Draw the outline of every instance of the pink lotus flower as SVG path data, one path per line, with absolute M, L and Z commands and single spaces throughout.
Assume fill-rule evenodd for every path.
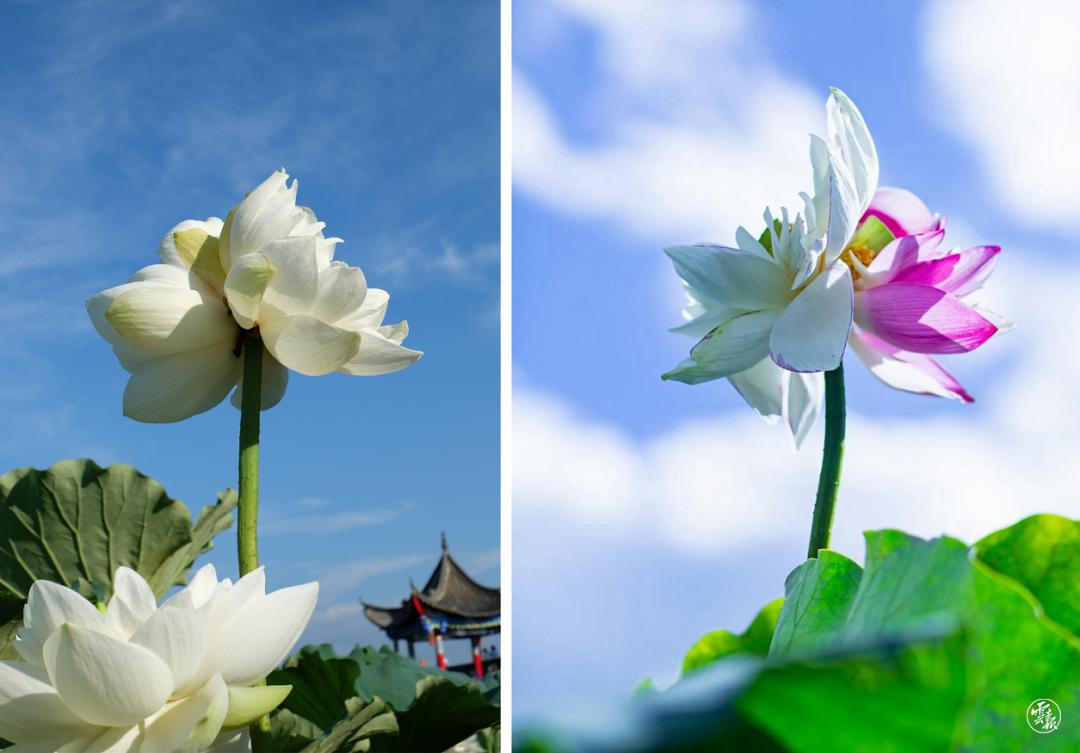
M 972 402 L 974 398 L 930 355 L 968 352 L 977 348 L 998 332 L 1003 323 L 995 316 L 962 300 L 981 286 L 994 268 L 1000 246 L 977 246 L 960 251 L 943 249 L 944 222 L 914 195 L 901 189 L 879 188 L 862 220 L 867 230 L 857 234 L 841 258 L 852 270 L 854 290 L 854 319 L 848 344 L 876 377 L 893 388 Z M 877 227 L 880 239 L 896 236 L 878 251 L 871 240 Z

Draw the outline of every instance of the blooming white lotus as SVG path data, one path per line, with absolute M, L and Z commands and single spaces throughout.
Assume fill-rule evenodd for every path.
M 826 106 L 828 141 L 812 135 L 811 148 L 815 196 L 803 195 L 806 218 L 783 211 L 778 219 L 765 211 L 766 231 L 757 239 L 741 226 L 736 233 L 736 248 L 713 245 L 679 246 L 665 249 L 682 279 L 689 302 L 683 313 L 687 323 L 673 330 L 702 338 L 687 358 L 663 377 L 691 384 L 727 377 L 757 412 L 771 421 L 783 417 L 797 443 L 802 441 L 817 415 L 823 385 L 820 372 L 836 368 L 840 364 L 853 320 L 852 270 L 838 259 L 850 243 L 878 185 L 878 161 L 874 143 L 858 109 L 841 91 L 833 89 Z
M 206 565 L 197 572 L 188 586 L 157 606 L 152 590 L 139 574 L 123 566 L 116 571 L 113 594 L 103 612 L 74 591 L 54 582 L 38 581 L 32 586 L 15 646 L 23 661 L 0 661 L 0 736 L 17 744 L 10 751 L 141 751 L 148 753 L 204 750 L 236 738 L 244 745 L 242 727 L 276 707 L 288 693 L 289 686 L 254 686 L 285 658 L 307 624 L 317 601 L 318 583 L 310 583 L 265 594 L 264 572 L 260 567 L 233 584 L 227 579 L 218 582 L 213 565 Z
M 261 407 L 265 410 L 282 400 L 290 369 L 309 376 L 337 372 L 356 375 L 378 375 L 408 367 L 423 354 L 400 345 L 409 331 L 406 322 L 383 326 L 389 296 L 384 290 L 368 288 L 362 271 L 332 259 L 339 239 L 323 237 L 323 226 L 309 208 L 296 206 L 297 182 L 278 170 L 253 191 L 225 219 L 181 222 L 165 236 L 159 248 L 160 262 L 138 271 L 128 282 L 98 294 L 86 303 L 94 327 L 112 346 L 123 368 L 132 373 L 124 395 L 124 414 L 139 421 L 158 423 L 179 421 L 218 405 L 236 386 L 232 403 L 240 407 L 244 337 L 260 336 L 265 346 L 262 370 Z

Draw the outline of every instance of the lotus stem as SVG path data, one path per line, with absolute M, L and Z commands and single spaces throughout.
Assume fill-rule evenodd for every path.
M 813 516 L 808 552 L 808 558 L 817 558 L 819 550 L 828 548 L 841 476 L 846 428 L 846 407 L 843 368 L 842 362 L 836 369 L 825 372 L 825 434 L 822 461 Z
M 250 331 L 245 334 L 243 346 L 243 369 L 239 456 L 239 505 L 237 535 L 238 540 L 239 571 L 241 576 L 259 567 L 257 532 L 259 465 L 259 449 L 261 394 L 261 380 L 263 345 L 256 331 Z
M 257 530 L 259 474 L 259 453 L 263 344 L 256 329 L 245 332 L 243 344 L 243 370 L 239 454 L 239 506 L 237 527 L 239 571 L 241 576 L 259 567 Z M 270 733 L 270 720 L 267 714 L 250 725 L 252 751 L 266 751 Z M 265 684 L 264 680 L 255 684 Z

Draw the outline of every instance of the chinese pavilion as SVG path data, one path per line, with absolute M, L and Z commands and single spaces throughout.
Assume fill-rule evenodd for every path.
M 485 657 L 481 644 L 483 636 L 500 633 L 500 589 L 483 586 L 471 578 L 449 553 L 445 532 L 442 536 L 442 553 L 438 564 L 424 587 L 419 590 L 410 583 L 412 594 L 396 607 L 381 607 L 361 602 L 368 619 L 385 632 L 399 653 L 399 641 L 406 641 L 409 657 L 415 657 L 415 641 L 426 641 L 435 648 L 438 667 L 447 669 L 443 639 L 469 639 L 472 645 L 473 672 L 482 679 L 486 668 L 498 668 L 498 657 Z M 451 669 L 469 669 L 468 665 Z

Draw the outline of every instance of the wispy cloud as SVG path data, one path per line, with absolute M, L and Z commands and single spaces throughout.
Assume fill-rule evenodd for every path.
M 280 514 L 268 513 L 260 531 L 267 536 L 282 535 L 317 535 L 322 536 L 367 527 L 391 523 L 414 507 L 410 501 L 402 501 L 393 507 L 358 511 L 346 510 L 314 513 L 294 514 Z M 305 510 L 325 510 L 334 506 L 329 500 L 310 498 L 303 498 L 294 503 L 297 508 Z
M 457 243 L 441 242 L 429 247 L 407 245 L 393 252 L 374 265 L 377 272 L 397 285 L 406 284 L 430 283 L 476 284 L 488 282 L 498 285 L 495 272 L 499 262 L 499 248 L 497 244 L 489 243 L 462 249 Z
M 689 0 L 679 3 L 677 12 L 659 3 L 558 0 L 535 6 L 546 17 L 534 42 L 528 32 L 515 37 L 522 63 L 514 72 L 514 185 L 524 193 L 564 214 L 606 219 L 651 238 L 666 237 L 694 241 L 732 237 L 736 226 L 761 216 L 763 207 L 797 201 L 797 191 L 810 185 L 807 132 L 822 130 L 824 93 L 814 93 L 778 74 L 751 7 L 740 1 Z M 530 55 L 546 61 L 561 28 L 565 34 L 587 32 L 597 44 L 600 72 L 568 111 L 558 111 L 553 96 L 529 76 Z
M 497 569 L 500 565 L 500 558 L 501 554 L 500 549 L 497 548 L 477 553 L 469 557 L 466 568 L 470 573 L 476 574 L 482 573 Z
M 933 113 L 942 128 L 950 130 L 973 148 L 999 204 L 1018 221 L 1039 228 L 1051 228 L 1073 235 L 1080 202 L 1080 140 L 1076 136 L 1080 127 L 1080 5 L 1056 0 L 1032 0 L 1023 4 L 974 0 L 933 0 L 923 10 L 922 47 L 928 75 L 934 84 Z
M 336 563 L 319 576 L 321 602 L 330 602 L 347 593 L 352 592 L 359 594 L 359 590 L 365 580 L 375 576 L 411 569 L 423 563 L 431 561 L 431 554 L 416 553 L 395 557 L 376 559 L 361 559 Z M 406 590 L 403 585 L 402 592 Z

